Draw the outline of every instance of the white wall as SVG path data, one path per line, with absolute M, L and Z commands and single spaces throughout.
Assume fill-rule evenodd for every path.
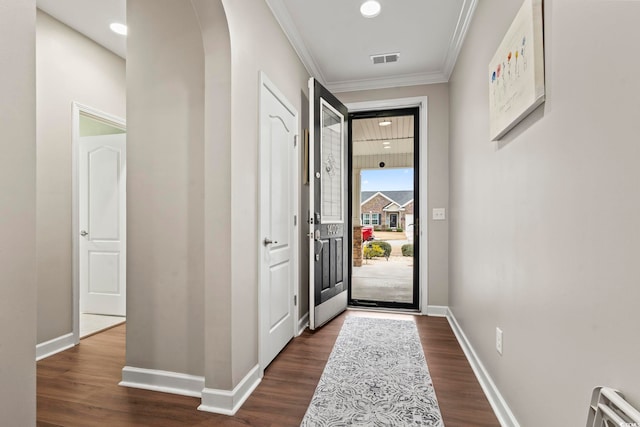
M 170 371 L 194 375 L 204 375 L 204 281 L 204 59 L 201 32 L 190 0 L 129 0 L 127 4 L 128 35 L 127 90 L 128 157 L 127 210 L 128 249 L 127 254 L 127 366 Z
M 522 426 L 584 426 L 592 387 L 608 385 L 623 391 L 636 407 L 640 407 L 639 330 L 640 225 L 639 159 L 640 111 L 640 56 L 636 55 L 639 33 L 640 2 L 591 1 L 545 1 L 546 103 L 498 143 L 489 142 L 488 64 L 521 2 L 482 0 L 479 4 L 450 83 L 451 121 L 451 192 L 450 307 Z M 504 353 L 501 358 L 495 350 L 495 326 L 504 329 Z
M 249 2 L 222 0 L 228 21 L 231 45 L 232 98 L 231 121 L 231 204 L 228 211 L 231 218 L 232 239 L 231 254 L 232 271 L 231 296 L 232 319 L 233 385 L 237 384 L 258 362 L 258 255 L 257 246 L 261 243 L 258 234 L 258 122 L 259 71 L 263 71 L 300 113 L 304 107 L 301 103 L 302 95 L 307 92 L 307 73 L 264 0 Z
M 258 362 L 258 193 L 258 116 L 259 72 L 264 71 L 299 111 L 308 76 L 265 2 L 145 0 L 129 0 L 127 11 L 129 24 L 127 73 L 128 117 L 128 284 L 128 304 L 127 365 L 204 376 L 207 389 L 232 390 Z
M 347 103 L 427 96 L 428 100 L 428 121 L 427 125 L 428 143 L 426 150 L 428 164 L 427 171 L 423 171 L 420 184 L 427 187 L 428 200 L 420 206 L 423 225 L 428 219 L 428 266 L 429 288 L 428 293 L 429 305 L 448 306 L 448 221 L 430 221 L 430 213 L 432 208 L 448 208 L 449 186 L 448 155 L 449 131 L 449 96 L 447 84 L 427 85 L 341 93 L 335 94 L 343 103 Z
M 204 53 L 204 77 L 205 81 L 204 106 L 204 190 L 205 211 L 204 236 L 205 263 L 204 276 L 204 338 L 205 377 L 222 389 L 231 389 L 232 377 L 231 367 L 233 358 L 231 343 L 232 339 L 231 322 L 231 240 L 232 236 L 231 219 L 228 210 L 219 207 L 230 205 L 232 196 L 230 182 L 231 176 L 231 58 L 230 35 L 223 6 L 221 0 L 192 0 L 202 34 Z
M 34 123 L 36 116 L 35 81 L 35 0 L 4 0 L 0 5 L 0 68 L 2 75 L 0 82 L 0 205 L 0 414 L 2 425 L 23 426 L 35 425 L 36 415 L 35 345 L 36 340 L 35 209 L 35 179 L 36 171 L 35 128 Z
M 125 117 L 125 64 L 124 60 L 85 37 L 43 12 L 38 11 L 36 38 L 37 74 L 37 256 L 38 282 L 38 344 L 72 332 L 72 241 L 71 237 L 72 201 L 72 148 L 72 102 L 76 101 L 119 117 Z

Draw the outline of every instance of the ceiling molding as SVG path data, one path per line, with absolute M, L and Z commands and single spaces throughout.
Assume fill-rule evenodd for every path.
M 283 0 L 266 0 L 267 4 L 307 71 L 312 76 L 334 93 L 379 89 L 397 87 L 444 83 L 448 82 L 454 68 L 472 19 L 478 0 L 464 0 L 458 19 L 455 30 L 450 42 L 443 64 L 443 68 L 439 71 L 435 72 L 393 76 L 378 78 L 328 82 L 303 39 Z
M 428 84 L 445 83 L 449 80 L 444 74 L 440 72 L 434 73 L 425 73 L 387 77 L 374 79 L 356 80 L 340 82 L 327 82 L 326 88 L 335 93 L 386 88 L 408 86 L 412 86 Z
M 470 25 L 478 0 L 464 0 L 463 6 L 461 10 L 455 30 L 445 59 L 443 73 L 446 78 L 446 81 L 448 81 L 453 71 Z
M 320 68 L 312 57 L 301 36 L 283 1 L 284 0 L 265 0 L 283 31 L 309 74 L 318 80 L 324 85 L 326 81 Z

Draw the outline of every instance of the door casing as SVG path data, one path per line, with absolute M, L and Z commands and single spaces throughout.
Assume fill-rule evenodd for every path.
M 420 139 L 422 147 L 419 151 L 419 163 L 420 171 L 419 194 L 418 196 L 422 202 L 421 208 L 421 212 L 422 219 L 420 225 L 419 236 L 420 242 L 419 269 L 420 296 L 419 303 L 419 311 L 424 315 L 428 314 L 429 306 L 428 291 L 429 287 L 428 270 L 428 210 L 429 206 L 428 199 L 428 160 L 427 155 L 429 142 L 428 137 L 428 97 L 415 97 L 347 103 L 345 104 L 350 113 L 411 108 L 419 107 L 420 130 Z
M 77 102 L 72 102 L 72 229 L 72 292 L 73 300 L 72 327 L 73 341 L 76 346 L 80 340 L 80 290 L 79 267 L 79 167 L 79 158 L 78 158 L 80 139 L 80 115 L 83 114 L 97 119 L 114 127 L 126 130 L 126 123 L 125 119 L 115 116 Z

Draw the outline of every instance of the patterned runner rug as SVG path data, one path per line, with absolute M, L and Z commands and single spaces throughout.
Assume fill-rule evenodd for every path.
M 339 335 L 301 425 L 305 427 L 364 426 L 444 426 L 415 323 L 411 321 L 356 317 L 347 317 Z

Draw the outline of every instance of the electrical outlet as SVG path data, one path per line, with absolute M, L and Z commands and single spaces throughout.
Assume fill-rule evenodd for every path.
M 497 352 L 501 355 L 503 354 L 503 331 L 498 327 L 496 327 L 496 348 Z

